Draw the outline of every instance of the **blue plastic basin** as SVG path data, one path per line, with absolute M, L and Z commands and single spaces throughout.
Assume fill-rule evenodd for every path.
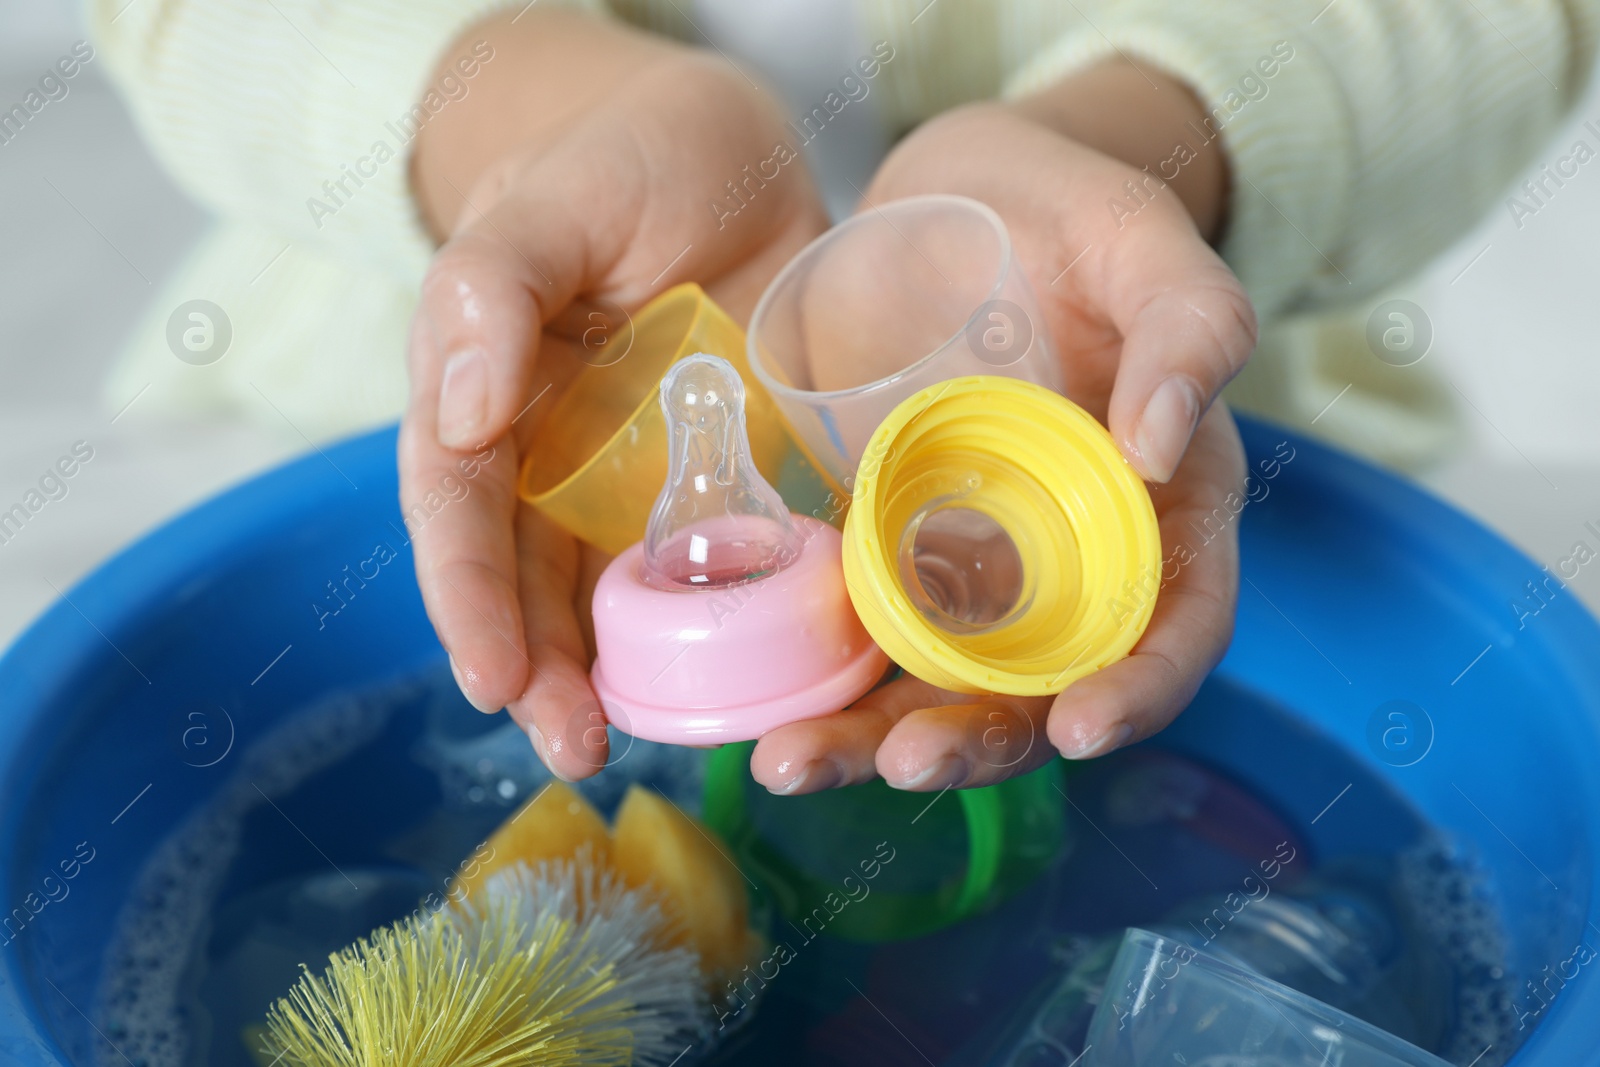
M 215 790 L 229 764 L 203 765 L 228 742 L 243 746 L 281 716 L 335 690 L 357 690 L 438 665 L 443 656 L 422 609 L 398 507 L 393 430 L 363 436 L 260 477 L 175 520 L 100 567 L 37 621 L 0 662 L 0 919 L 0 1062 L 27 1066 L 71 1063 L 63 1049 L 84 1047 L 106 947 L 125 895 L 155 845 Z M 1492 873 L 1516 971 L 1531 976 L 1569 961 L 1580 942 L 1600 947 L 1600 916 L 1594 897 L 1600 826 L 1600 627 L 1535 564 L 1479 525 L 1388 474 L 1262 423 L 1242 427 L 1257 476 L 1242 522 L 1245 569 L 1236 637 L 1219 679 L 1288 707 L 1407 796 L 1425 818 L 1474 849 Z M 1230 771 L 1269 800 L 1327 855 L 1358 825 L 1368 841 L 1383 800 L 1350 788 L 1348 764 L 1306 765 L 1282 758 L 1244 715 L 1202 706 L 1168 732 L 1163 742 Z M 1536 1030 L 1512 1062 L 1522 1065 L 1600 1064 L 1600 984 L 1585 968 L 1527 1022 Z M 355 846 L 334 809 L 303 829 L 335 859 Z M 327 585 L 373 569 L 337 615 L 327 615 Z M 1378 709 L 1396 699 L 1421 707 L 1426 717 L 1392 721 Z M 1525 616 L 1528 581 L 1542 585 L 1546 605 Z M 1600 535 L 1575 529 L 1573 537 L 1600 548 Z M 1191 548 L 1203 553 L 1205 532 L 1196 529 Z

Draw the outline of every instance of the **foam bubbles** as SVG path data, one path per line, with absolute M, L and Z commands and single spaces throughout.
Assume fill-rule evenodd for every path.
M 393 691 L 369 697 L 340 696 L 292 715 L 241 754 L 235 771 L 207 804 L 185 821 L 152 853 L 125 904 L 109 948 L 96 1011 L 105 1040 L 95 1042 L 93 1062 L 99 1067 L 181 1067 L 192 1062 L 191 1037 L 195 1023 L 185 985 L 198 942 L 204 934 L 220 887 L 237 854 L 244 820 L 251 812 L 378 736 L 398 701 Z
M 1455 844 L 1435 837 L 1397 857 L 1398 893 L 1408 906 L 1410 920 L 1425 933 L 1430 949 L 1442 955 L 1455 976 L 1454 1023 L 1438 1055 L 1462 1067 L 1472 1062 L 1478 1067 L 1502 1067 L 1520 1045 L 1514 1001 L 1514 983 L 1508 973 L 1505 935 L 1488 888 L 1488 877 L 1475 860 Z

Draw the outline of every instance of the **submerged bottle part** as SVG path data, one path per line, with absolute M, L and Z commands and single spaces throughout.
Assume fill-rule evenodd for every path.
M 670 743 L 721 743 L 754 739 L 779 725 L 843 709 L 880 679 L 889 662 L 857 617 L 844 583 L 841 533 L 818 519 L 794 516 L 751 461 L 744 417 L 744 386 L 734 366 L 716 357 L 697 353 L 675 364 L 661 380 L 660 397 L 670 444 L 670 464 L 643 540 L 620 553 L 597 582 L 593 603 L 596 657 L 590 677 L 609 722 L 635 737 Z
M 763 477 L 753 462 L 745 418 L 745 389 L 736 370 L 726 359 L 699 353 L 676 363 L 660 382 L 660 402 L 668 432 L 669 462 L 667 478 L 652 510 L 644 542 L 643 578 L 653 587 L 668 590 L 720 589 L 770 576 L 795 561 L 804 547 L 802 538 L 779 494 Z

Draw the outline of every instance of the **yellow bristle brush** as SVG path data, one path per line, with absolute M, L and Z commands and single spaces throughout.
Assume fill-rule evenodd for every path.
M 759 943 L 748 931 L 743 893 L 718 895 L 738 872 L 707 861 L 706 848 L 720 852 L 698 824 L 649 791 L 631 790 L 619 813 L 615 841 L 598 815 L 570 788 L 551 786 L 527 805 L 487 842 L 488 857 L 456 885 L 458 904 L 381 929 L 333 956 L 320 977 L 308 970 L 252 1034 L 261 1062 L 286 1067 L 520 1067 L 524 1065 L 669 1065 L 704 1032 L 711 1017 L 707 991 L 728 966 Z M 735 900 L 711 913 L 706 900 Z

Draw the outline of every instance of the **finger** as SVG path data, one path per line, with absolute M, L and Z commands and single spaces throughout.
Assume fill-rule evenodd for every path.
M 918 708 L 975 699 L 938 688 L 908 675 L 868 692 L 847 709 L 832 714 L 783 726 L 761 737 L 751 757 L 751 775 L 772 792 L 782 795 L 810 793 L 838 786 L 870 781 L 878 775 L 875 760 L 878 747 L 896 722 Z
M 417 320 L 428 328 L 434 344 L 413 350 L 411 404 L 443 445 L 461 450 L 504 433 L 524 403 L 542 329 L 581 293 L 595 289 L 627 250 L 643 212 L 648 179 L 629 131 L 612 122 L 604 124 L 535 153 L 509 156 L 483 174 L 470 190 L 460 191 L 464 204 L 455 230 L 435 256 L 424 279 Z M 591 210 L 597 196 L 604 198 L 605 211 Z
M 594 592 L 601 576 L 614 557 L 586 543 L 579 543 L 579 566 L 572 603 L 583 638 L 586 654 L 582 661 L 592 663 L 595 657 L 595 643 L 592 611 Z
M 422 303 L 413 323 L 408 353 L 411 389 L 402 435 L 402 498 L 408 509 L 433 489 L 441 473 L 460 459 L 459 447 L 488 447 L 497 451 L 480 489 L 434 519 L 416 545 L 417 571 L 425 602 L 464 693 L 482 711 L 496 710 L 525 693 L 532 667 L 524 635 L 515 536 L 517 461 L 509 430 L 527 407 L 535 375 L 544 386 L 570 375 L 572 368 L 535 369 L 542 317 L 570 301 L 573 288 L 582 284 L 594 242 L 560 212 L 521 196 L 502 196 L 485 216 L 468 209 L 460 231 L 437 255 L 424 284 Z M 549 244 L 560 251 L 542 268 L 523 250 Z M 572 195 L 572 191 L 552 181 L 550 196 Z M 458 421 L 454 428 L 441 428 L 441 419 Z
M 413 346 L 411 403 L 420 422 L 446 448 L 466 449 L 503 434 L 526 401 L 543 323 L 555 316 L 591 278 L 591 267 L 600 257 L 593 230 L 565 210 L 560 189 L 546 189 L 533 196 L 521 180 L 483 209 L 476 205 L 487 196 L 482 187 L 497 180 L 491 175 L 470 195 L 461 226 L 435 256 L 424 279 L 417 317 L 431 344 Z
M 458 229 L 437 254 L 424 283 L 420 316 L 432 326 L 437 342 L 436 362 L 413 367 L 414 405 L 432 407 L 439 441 L 460 449 L 502 433 L 523 402 L 541 325 L 551 323 L 580 294 L 602 295 L 632 307 L 686 278 L 715 278 L 757 253 L 779 229 L 804 215 L 805 197 L 767 195 L 754 201 L 747 224 L 723 231 L 715 214 L 683 200 L 682 182 L 741 172 L 747 148 L 734 138 L 684 138 L 713 106 L 730 122 L 753 118 L 771 106 L 759 93 L 728 84 L 726 77 L 685 79 L 680 67 L 647 71 L 620 97 L 555 146 L 532 158 L 513 158 L 491 170 L 467 194 Z
M 507 709 L 528 734 L 540 758 L 555 775 L 569 781 L 588 777 L 605 766 L 609 756 L 605 714 L 589 681 L 587 648 L 573 600 L 580 577 L 580 547 L 573 537 L 535 509 L 525 508 L 517 515 L 518 591 L 526 621 L 527 659 L 531 678 L 526 692 L 510 703 Z
M 997 696 L 968 698 L 976 703 L 957 703 L 921 708 L 908 713 L 893 727 L 876 752 L 877 771 L 892 787 L 914 791 L 930 791 L 987 785 L 1035 769 L 1057 755 L 1046 738 L 1045 725 L 1051 702 L 1049 697 L 1030 698 Z
M 1105 276 L 1107 310 L 1124 339 L 1108 414 L 1108 426 L 1129 460 L 1148 481 L 1165 482 L 1172 477 L 1203 414 L 1222 388 L 1241 370 L 1256 344 L 1257 326 L 1253 308 L 1240 283 L 1213 250 L 1205 244 L 1186 217 L 1170 220 L 1160 216 L 1134 222 L 1107 254 Z
M 574 781 L 592 776 L 607 765 L 610 756 L 607 715 L 590 685 L 588 672 L 582 663 L 551 645 L 537 645 L 530 649 L 531 684 L 526 694 L 508 705 L 508 711 L 528 735 L 540 760 L 560 779 Z
M 517 502 L 515 486 L 517 462 L 506 440 L 467 455 L 445 450 L 408 414 L 398 434 L 402 513 L 413 547 L 418 582 L 428 614 L 449 657 L 453 673 L 465 697 L 480 711 L 494 712 L 524 691 L 529 666 L 522 645 L 522 615 L 514 584 L 515 552 L 511 531 Z
M 1194 543 L 1193 530 L 1215 527 L 1214 510 L 1242 488 L 1242 449 L 1226 408 L 1218 404 L 1207 414 L 1175 483 L 1156 492 L 1178 498 L 1158 500 L 1164 550 L 1163 581 L 1149 626 L 1129 657 L 1083 678 L 1055 698 L 1046 727 L 1051 743 L 1067 758 L 1084 759 L 1102 755 L 1160 731 L 1186 707 L 1210 670 L 1219 662 L 1231 639 L 1238 584 L 1237 522 L 1229 522 L 1207 541 Z M 1184 554 L 1171 549 L 1180 543 L 1191 548 Z

